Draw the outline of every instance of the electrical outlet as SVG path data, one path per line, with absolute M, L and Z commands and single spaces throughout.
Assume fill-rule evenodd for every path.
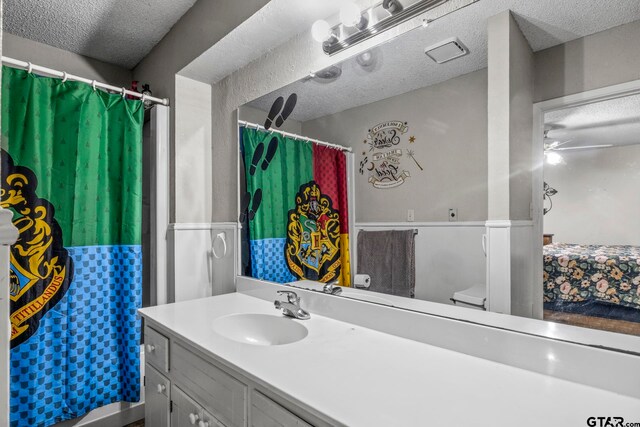
M 448 217 L 450 222 L 454 222 L 458 220 L 458 213 L 456 208 L 450 208 Z
M 414 211 L 413 209 L 409 209 L 407 212 L 407 221 L 409 222 L 413 222 L 415 220 L 415 216 Z

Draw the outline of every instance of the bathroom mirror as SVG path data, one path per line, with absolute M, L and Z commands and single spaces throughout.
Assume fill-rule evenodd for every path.
M 640 194 L 635 189 L 640 181 L 640 94 L 634 94 L 551 111 L 545 114 L 543 147 L 545 161 L 543 166 L 544 192 L 544 247 L 543 252 L 544 320 L 640 336 L 640 222 L 637 217 L 640 206 Z
M 623 61 L 622 45 L 609 44 L 614 30 L 617 37 L 631 38 L 640 26 L 640 8 L 632 7 L 625 14 L 603 10 L 610 21 L 570 13 L 571 5 L 554 5 L 552 10 L 509 2 L 478 2 L 326 68 L 241 106 L 238 110 L 240 155 L 240 219 L 242 226 L 241 275 L 382 304 L 416 309 L 415 300 L 482 310 L 487 308 L 488 146 L 488 52 L 487 19 L 509 8 L 534 53 L 534 103 L 606 86 L 606 79 L 591 88 L 579 77 L 589 72 L 604 72 L 600 65 L 566 58 L 566 51 L 580 56 L 588 49 L 606 49 L 612 61 Z M 535 285 L 532 317 L 598 329 L 597 322 L 568 322 L 542 314 L 548 276 L 543 280 L 542 232 L 527 243 L 537 255 L 531 265 L 540 272 Z M 550 196 L 555 204 L 561 194 L 548 196 L 553 188 L 546 187 L 533 195 L 531 223 L 543 223 L 535 209 L 535 196 L 546 207 Z M 547 142 L 540 128 L 540 139 L 532 144 L 542 158 Z M 351 270 L 332 275 L 331 267 L 339 258 Z M 319 180 L 331 183 L 332 189 L 325 193 L 324 185 L 300 187 Z M 563 29 L 568 18 L 577 30 L 572 34 Z M 314 271 L 300 282 L 295 265 L 302 272 Z M 294 200 L 285 210 L 280 204 L 286 199 Z M 575 83 L 563 70 L 574 70 Z M 534 159 L 529 171 L 540 170 Z M 348 285 L 336 291 L 333 285 Z M 588 43 L 605 43 L 597 48 Z M 637 174 L 629 179 L 640 182 Z

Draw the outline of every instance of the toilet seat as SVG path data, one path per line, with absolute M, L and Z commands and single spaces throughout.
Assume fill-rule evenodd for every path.
M 485 306 L 486 298 L 486 285 L 482 284 L 478 284 L 461 291 L 455 292 L 453 296 L 450 300 L 455 304 L 457 303 L 461 303 L 481 308 L 486 310 Z

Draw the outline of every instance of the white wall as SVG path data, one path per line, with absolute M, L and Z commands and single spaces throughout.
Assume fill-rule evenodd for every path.
M 236 246 L 236 223 L 190 224 L 171 224 L 168 233 L 168 239 L 172 260 L 168 270 L 169 294 L 168 298 L 169 302 L 177 302 L 234 292 L 235 288 Z M 222 232 L 223 236 L 217 237 Z
M 414 209 L 416 222 L 448 221 L 448 208 L 457 208 L 459 221 L 483 221 L 487 219 L 487 70 L 483 69 L 460 77 L 383 100 L 303 123 L 302 132 L 305 136 L 352 147 L 354 151 L 356 167 L 368 152 L 368 146 L 362 145 L 369 129 L 382 122 L 392 120 L 407 121 L 409 128 L 398 148 L 415 150 L 415 157 L 425 170 L 421 170 L 409 158 L 401 165 L 412 174 L 402 185 L 389 189 L 376 189 L 368 181 L 368 174 L 355 173 L 356 222 L 407 221 L 407 209 Z M 416 136 L 416 143 L 408 143 L 409 136 Z
M 543 179 L 559 192 L 552 197 L 553 208 L 544 218 L 544 232 L 554 234 L 554 242 L 585 244 L 624 245 L 640 245 L 640 191 L 638 187 L 640 180 L 640 145 L 600 149 L 568 151 L 561 153 L 566 163 L 553 166 L 545 165 Z

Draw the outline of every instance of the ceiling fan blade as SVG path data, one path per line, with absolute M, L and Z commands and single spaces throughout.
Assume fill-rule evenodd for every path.
M 573 138 L 561 142 L 559 141 L 555 141 L 554 144 L 557 143 L 553 148 L 556 149 L 570 142 L 574 141 L 574 139 Z
M 557 151 L 561 151 L 578 150 L 584 149 L 603 148 L 613 147 L 613 144 L 605 144 L 603 145 L 595 145 L 585 146 L 573 147 L 557 148 L 553 150 Z

